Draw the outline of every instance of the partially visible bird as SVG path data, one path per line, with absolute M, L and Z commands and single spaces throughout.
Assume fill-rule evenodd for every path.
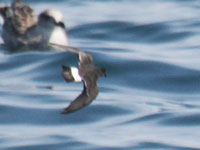
M 62 14 L 59 10 L 53 9 L 47 9 L 42 12 L 37 17 L 34 13 L 33 9 L 29 6 L 25 4 L 20 0 L 14 0 L 11 6 L 6 6 L 0 7 L 0 14 L 3 18 L 2 38 L 6 46 L 11 49 L 31 49 L 40 48 L 44 49 L 48 48 L 48 43 L 52 42 L 58 44 L 64 45 L 68 46 L 68 40 L 66 31 L 64 23 L 62 21 Z
M 53 44 L 56 47 L 66 51 L 71 52 L 77 55 L 79 59 L 79 68 L 71 67 L 62 65 L 62 76 L 64 77 L 65 81 L 70 82 L 74 81 L 75 82 L 83 82 L 83 90 L 81 94 L 73 101 L 72 101 L 68 107 L 66 107 L 62 113 L 63 114 L 70 113 L 78 110 L 88 105 L 96 98 L 98 94 L 98 90 L 97 81 L 99 77 L 106 76 L 106 72 L 105 68 L 95 67 L 93 63 L 93 59 L 91 55 L 90 55 L 85 52 L 79 50 L 75 48 L 57 45 Z

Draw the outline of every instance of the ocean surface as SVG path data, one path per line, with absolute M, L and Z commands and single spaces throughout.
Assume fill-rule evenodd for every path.
M 32 6 L 37 14 L 47 8 L 58 8 L 64 15 L 64 23 L 66 24 L 70 45 L 81 49 L 93 55 L 95 65 L 105 67 L 107 71 L 107 77 L 98 79 L 99 95 L 89 106 L 79 111 L 66 115 L 59 114 L 82 90 L 82 83 L 66 83 L 61 75 L 61 68 L 62 64 L 73 66 L 77 66 L 77 57 L 67 52 L 34 50 L 17 52 L 9 51 L 4 46 L 0 46 L 0 150 L 200 150 L 200 0 L 93 0 L 59 0 L 24 0 L 28 4 Z M 11 1 L 1 0 L 0 5 L 9 4 Z

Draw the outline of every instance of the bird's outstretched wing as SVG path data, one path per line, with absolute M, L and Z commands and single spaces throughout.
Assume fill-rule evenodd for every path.
M 77 55 L 79 55 L 79 52 L 82 52 L 78 49 L 73 47 L 57 44 L 53 43 L 49 43 L 49 46 L 51 46 L 56 49 L 64 51 L 73 53 Z
M 91 89 L 87 87 L 86 88 L 87 84 L 84 83 L 86 82 L 83 82 L 84 86 L 84 88 L 82 92 L 75 100 L 71 102 L 69 106 L 65 108 L 63 112 L 60 112 L 63 114 L 70 113 L 78 110 L 83 108 L 84 107 L 88 105 L 95 99 L 98 94 L 98 89 L 97 91 L 95 90 L 97 92 L 94 92 L 90 91 L 94 89 Z M 92 96 L 91 94 L 92 92 Z
M 98 94 L 97 79 L 98 78 L 92 77 L 90 78 L 85 78 L 83 82 L 83 90 L 81 94 L 73 101 L 71 103 L 67 108 L 66 107 L 62 113 L 63 114 L 73 112 L 78 110 L 88 105 L 96 98 Z
M 74 54 L 78 55 L 79 60 L 79 64 L 85 64 L 83 65 L 88 64 L 93 64 L 93 60 L 92 56 L 85 52 L 73 47 L 63 45 L 59 45 L 54 43 L 49 43 L 49 45 L 54 47 L 56 49 L 62 50 L 68 52 L 74 53 Z

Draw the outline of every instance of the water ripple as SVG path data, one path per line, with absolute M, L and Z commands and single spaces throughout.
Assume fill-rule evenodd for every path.
M 93 150 L 142 150 L 146 149 L 159 150 L 196 150 L 200 149 L 199 138 L 200 116 L 199 112 L 200 104 L 200 79 L 199 44 L 200 38 L 199 4 L 193 0 L 187 1 L 168 0 L 149 1 L 139 0 L 133 1 L 129 0 L 117 1 L 110 0 L 82 1 L 61 0 L 58 2 L 50 0 L 35 1 L 31 0 L 29 4 L 33 5 L 37 13 L 48 7 L 56 7 L 63 12 L 69 38 L 71 45 L 87 52 L 93 56 L 95 65 L 105 67 L 107 71 L 107 77 L 98 80 L 99 94 L 92 104 L 81 110 L 67 115 L 59 114 L 82 90 L 82 83 L 66 83 L 61 74 L 61 65 L 78 66 L 78 58 L 73 54 L 56 51 L 20 51 L 16 52 L 10 51 L 4 45 L 0 45 L 0 138 L 0 149 L 5 150 L 61 150 L 65 149 L 72 150 L 82 149 Z
M 143 24 L 140 25 L 129 22 L 115 21 L 106 21 L 108 22 L 93 23 L 89 24 L 85 24 L 77 26 L 69 30 L 69 33 L 72 37 L 77 38 L 100 40 L 113 41 L 133 42 L 152 43 L 169 42 L 182 40 L 188 37 L 193 35 L 195 33 L 188 31 L 181 31 L 177 32 L 169 30 L 171 29 L 170 25 L 165 24 L 161 23 Z

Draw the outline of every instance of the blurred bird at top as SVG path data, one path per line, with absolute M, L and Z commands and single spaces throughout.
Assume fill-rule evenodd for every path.
M 12 6 L 4 6 L 0 7 L 0 15 L 2 16 L 3 20 L 2 32 L 1 35 L 4 42 L 6 46 L 10 49 L 35 49 L 37 48 L 42 49 L 46 49 L 50 46 L 47 44 L 52 43 L 68 46 L 68 40 L 66 31 L 64 23 L 62 21 L 63 16 L 61 12 L 59 10 L 55 9 L 47 9 L 42 12 L 37 16 L 34 14 L 34 10 L 29 6 L 25 4 L 20 0 L 14 0 L 11 5 Z

